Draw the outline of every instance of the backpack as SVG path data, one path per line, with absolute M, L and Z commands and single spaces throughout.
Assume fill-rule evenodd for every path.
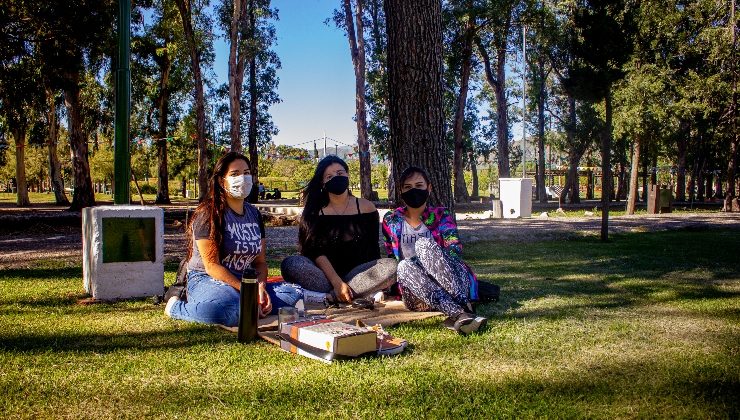
M 174 283 L 166 289 L 163 299 L 164 302 L 166 302 L 173 296 L 177 296 L 179 300 L 187 302 L 187 269 L 188 261 L 184 258 L 180 263 L 177 271 L 175 284 Z
M 478 302 L 481 303 L 495 302 L 499 300 L 500 294 L 500 288 L 498 285 L 483 281 L 478 281 L 478 293 L 479 297 Z

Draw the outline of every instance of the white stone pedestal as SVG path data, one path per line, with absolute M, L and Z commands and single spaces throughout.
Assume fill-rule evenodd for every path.
M 532 190 L 533 180 L 530 178 L 500 178 L 500 196 L 502 204 L 504 218 L 510 218 L 531 217 L 532 203 Z
M 162 295 L 164 288 L 164 229 L 163 210 L 158 207 L 134 206 L 101 206 L 83 208 L 82 219 L 83 257 L 83 281 L 85 290 L 95 299 L 105 300 Z

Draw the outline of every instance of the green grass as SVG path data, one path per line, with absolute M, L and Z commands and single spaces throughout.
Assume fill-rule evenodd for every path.
M 55 197 L 53 192 L 29 192 L 29 199 L 32 205 L 37 204 L 55 204 Z M 17 195 L 14 193 L 4 192 L 0 192 L 0 204 L 15 204 L 17 201 Z M 172 203 L 189 203 L 197 207 L 197 200 L 184 198 L 182 196 L 171 194 L 170 197 Z M 113 202 L 113 195 L 101 193 L 95 193 L 96 202 Z M 143 194 L 143 197 L 147 204 L 153 204 L 156 198 L 156 194 Z M 136 190 L 132 188 L 132 203 L 139 203 L 140 197 Z M 71 203 L 72 195 L 68 193 L 67 198 Z
M 328 365 L 285 353 L 267 343 L 238 344 L 233 335 L 215 328 L 168 319 L 147 300 L 88 306 L 75 304 L 82 295 L 81 268 L 56 261 L 41 261 L 32 268 L 0 270 L 0 410 L 4 417 L 179 418 L 367 418 L 630 417 L 737 418 L 740 412 L 740 243 L 737 230 L 617 234 L 609 244 L 590 239 L 525 244 L 479 243 L 466 247 L 467 259 L 482 279 L 502 285 L 502 301 L 479 308 L 491 321 L 483 334 L 461 338 L 442 328 L 438 318 L 395 327 L 392 332 L 409 340 L 411 347 L 398 357 L 354 361 Z M 272 253 L 271 272 L 277 271 L 279 252 Z M 167 283 L 173 280 L 175 265 L 167 266 Z

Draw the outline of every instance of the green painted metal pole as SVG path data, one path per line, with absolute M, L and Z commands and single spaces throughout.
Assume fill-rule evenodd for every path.
M 118 205 L 130 203 L 130 180 L 131 176 L 129 144 L 130 98 L 131 89 L 130 84 L 130 18 L 131 0 L 119 0 L 118 29 L 118 60 L 116 72 L 115 134 L 114 141 L 115 145 L 114 156 L 114 203 Z

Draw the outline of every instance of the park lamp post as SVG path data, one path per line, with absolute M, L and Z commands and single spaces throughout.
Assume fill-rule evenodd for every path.
M 526 25 L 522 25 L 522 56 L 523 62 L 522 85 L 522 136 L 522 174 L 521 179 L 526 178 L 526 149 L 527 145 L 526 140 L 526 111 L 526 74 L 527 70 L 526 53 Z
M 86 292 L 92 296 L 92 300 L 110 300 L 162 295 L 164 287 L 164 226 L 163 209 L 156 207 L 130 206 L 130 184 L 131 172 L 129 146 L 130 98 L 130 18 L 131 0 L 119 0 L 118 29 L 118 59 L 116 71 L 116 81 L 114 173 L 114 206 L 94 206 L 83 209 L 82 219 L 83 241 L 83 284 Z
M 116 86 L 114 152 L 114 205 L 127 205 L 130 201 L 130 183 L 131 173 L 129 146 L 130 100 L 131 89 L 130 84 L 130 19 L 131 0 L 119 0 L 118 27 L 118 59 L 116 73 Z

